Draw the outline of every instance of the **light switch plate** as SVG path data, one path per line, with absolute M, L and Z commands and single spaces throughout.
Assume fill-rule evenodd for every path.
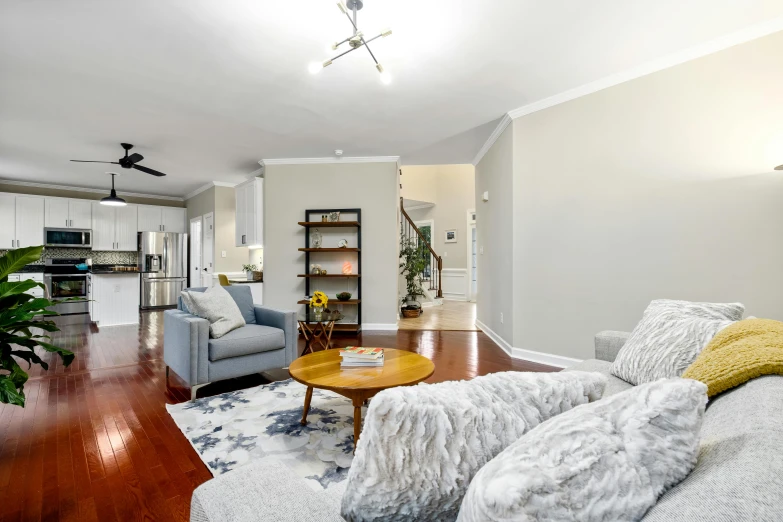
M 485 191 L 482 195 L 482 199 L 485 203 L 486 202 L 489 200 L 489 195 L 488 191 Z
M 484 253 L 484 248 L 482 245 L 479 250 L 481 255 L 485 254 Z
M 227 256 L 227 252 L 225 251 L 221 251 L 221 256 L 222 258 L 226 258 Z

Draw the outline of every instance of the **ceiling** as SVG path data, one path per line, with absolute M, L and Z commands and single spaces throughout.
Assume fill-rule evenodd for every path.
M 368 55 L 361 48 L 314 76 L 307 73 L 307 64 L 327 58 L 326 45 L 347 36 L 349 25 L 331 0 L 136 0 L 127 3 L 114 0 L 4 0 L 0 5 L 0 178 L 89 187 L 108 187 L 107 166 L 69 163 L 69 159 L 118 159 L 121 141 L 133 142 L 145 159 L 141 164 L 170 174 L 162 179 L 131 170 L 117 180 L 119 190 L 180 197 L 211 180 L 233 183 L 246 179 L 261 158 L 326 157 L 343 148 L 345 156 L 401 156 L 404 164 L 470 163 L 505 112 L 783 15 L 783 0 L 548 0 L 496 0 L 488 3 L 465 0 L 366 0 L 359 25 L 368 35 L 390 26 L 395 34 L 374 43 L 373 50 L 394 79 L 391 85 L 382 85 Z

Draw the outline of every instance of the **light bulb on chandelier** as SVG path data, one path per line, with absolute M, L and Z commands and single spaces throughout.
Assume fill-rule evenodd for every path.
M 321 63 L 317 62 L 313 62 L 309 64 L 308 69 L 309 72 L 314 75 L 318 73 L 323 69 L 323 65 Z

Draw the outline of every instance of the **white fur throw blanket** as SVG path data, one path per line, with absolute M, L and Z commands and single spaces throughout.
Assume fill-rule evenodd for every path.
M 575 372 L 551 373 L 501 372 L 469 380 L 395 388 L 383 391 L 372 400 L 364 420 L 364 427 L 349 474 L 345 493 L 342 500 L 342 515 L 349 521 L 447 521 L 456 519 L 462 499 L 474 475 L 486 463 L 528 431 L 550 418 L 575 407 L 601 398 L 607 378 L 599 373 Z
M 666 490 L 683 480 L 695 466 L 698 456 L 701 426 L 707 400 L 705 384 L 689 379 L 669 379 L 638 386 L 595 403 L 577 408 L 542 424 L 515 442 L 479 471 L 470 485 L 459 514 L 459 522 L 554 521 L 593 522 L 618 521 L 637 522 Z

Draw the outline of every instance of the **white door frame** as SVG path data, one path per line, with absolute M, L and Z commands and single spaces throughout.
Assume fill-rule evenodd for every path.
M 476 297 L 472 291 L 472 254 L 473 256 L 472 247 L 472 229 L 476 228 L 476 221 L 472 218 L 475 214 L 475 209 L 468 209 L 467 212 L 466 245 L 467 275 L 467 280 L 466 297 L 468 302 L 475 302 Z M 478 254 L 476 257 L 476 263 L 478 266 Z
M 202 286 L 212 287 L 213 281 L 214 266 L 215 254 L 214 216 L 213 211 L 203 215 L 202 234 L 202 263 L 206 270 L 202 270 L 202 277 L 206 277 L 206 281 L 202 280 Z M 211 234 L 207 229 L 207 223 L 211 223 Z M 209 235 L 212 239 L 205 240 Z M 210 248 L 205 248 L 207 246 Z
M 199 216 L 189 221 L 189 227 L 188 231 L 190 235 L 190 243 L 189 274 L 190 286 L 193 287 L 201 286 L 202 282 L 201 275 L 203 252 L 203 216 Z M 193 228 L 195 224 L 199 224 L 198 243 L 198 265 L 194 271 L 194 264 L 197 260 L 194 260 L 194 239 Z M 198 276 L 196 281 L 196 276 Z

